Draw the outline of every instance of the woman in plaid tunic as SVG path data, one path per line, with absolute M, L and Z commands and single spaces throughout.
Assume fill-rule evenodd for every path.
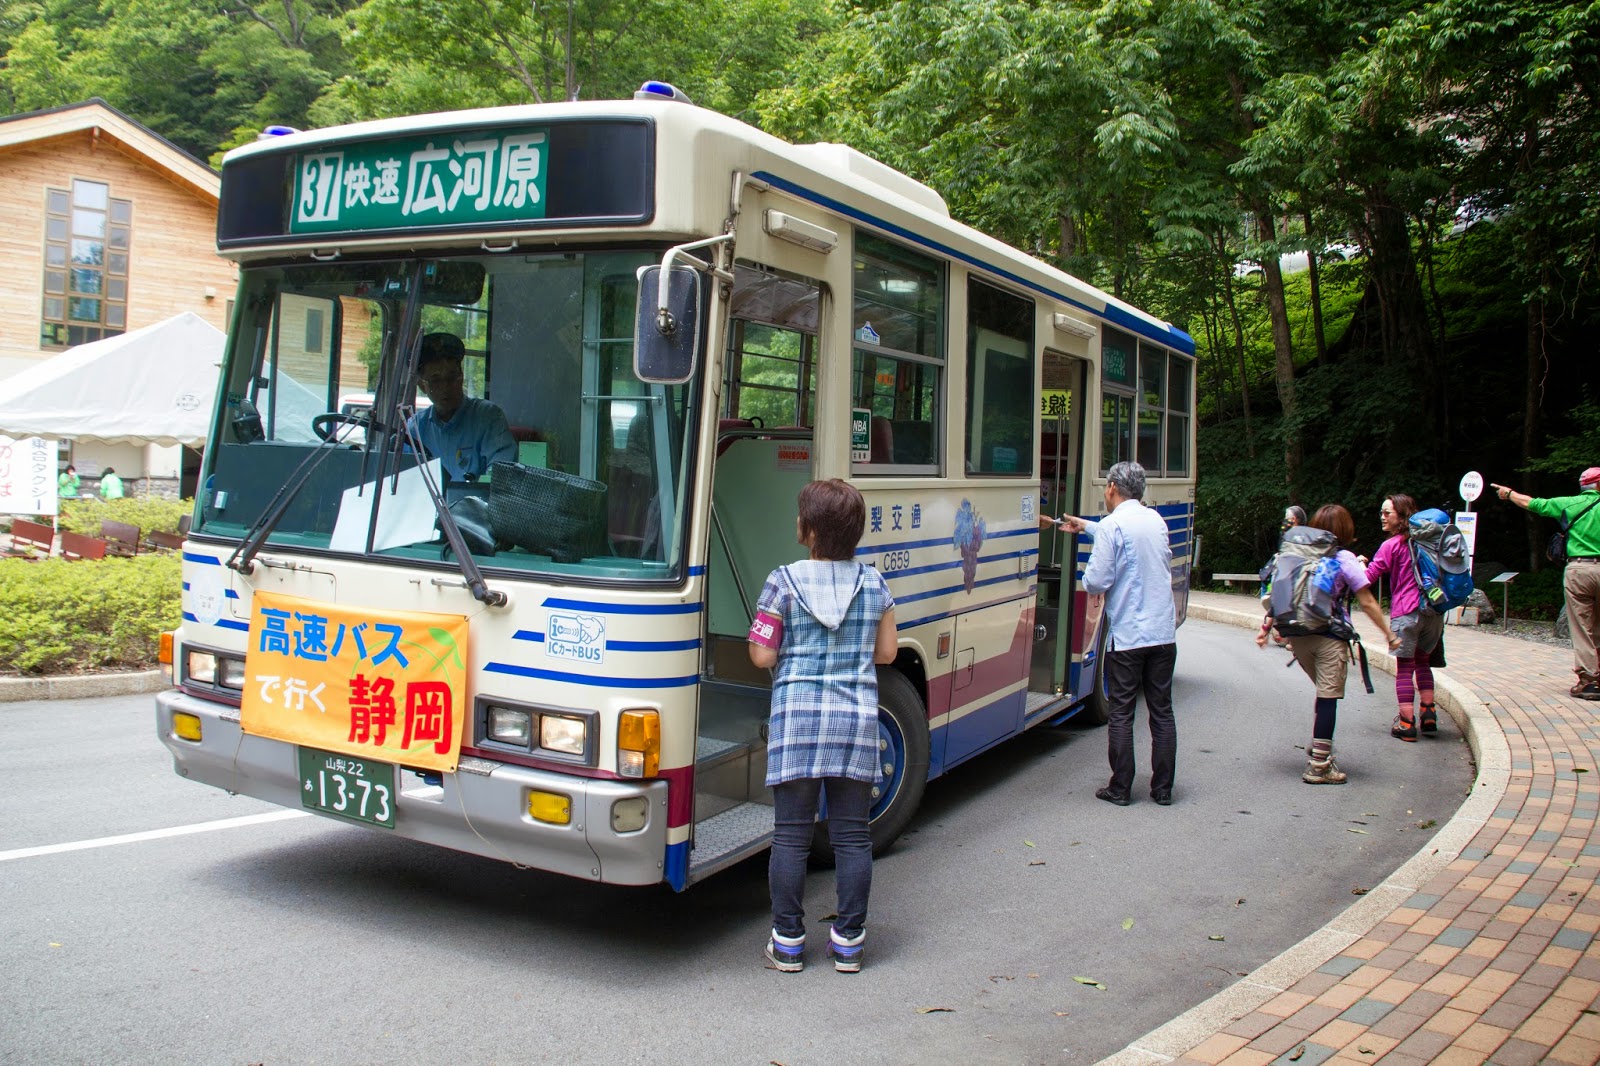
M 797 536 L 810 558 L 772 571 L 761 593 L 750 635 L 750 656 L 757 667 L 776 668 L 769 721 L 766 783 L 774 791 L 774 836 L 769 866 L 774 928 L 766 952 L 775 968 L 789 973 L 803 968 L 805 872 L 819 799 L 825 790 L 830 841 L 834 847 L 838 914 L 830 934 L 829 952 L 840 972 L 860 970 L 871 875 L 871 843 L 867 825 L 872 786 L 879 778 L 877 664 L 892 663 L 897 649 L 892 596 L 879 572 L 854 560 L 854 553 L 865 526 L 865 504 L 858 490 L 840 479 L 808 483 L 798 497 Z

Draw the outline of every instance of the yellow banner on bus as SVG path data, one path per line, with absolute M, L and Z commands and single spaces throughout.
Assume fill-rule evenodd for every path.
M 355 609 L 269 592 L 254 593 L 240 725 L 247 734 L 424 769 L 452 772 L 457 768 L 467 701 L 468 621 L 464 615 Z

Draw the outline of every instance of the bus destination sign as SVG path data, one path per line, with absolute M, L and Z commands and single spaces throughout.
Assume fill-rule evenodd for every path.
M 537 220 L 545 218 L 548 162 L 548 131 L 544 129 L 499 129 L 476 135 L 466 133 L 353 144 L 301 153 L 295 157 L 293 200 L 290 215 L 289 233 L 347 232 Z

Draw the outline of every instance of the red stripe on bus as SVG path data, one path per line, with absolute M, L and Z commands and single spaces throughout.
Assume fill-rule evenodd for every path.
M 972 703 L 1027 678 L 1034 623 L 1034 607 L 1025 608 L 1018 620 L 1010 646 L 1001 654 L 973 663 L 971 682 L 958 690 L 954 690 L 955 670 L 929 681 L 928 712 L 930 718 L 949 713 L 953 706 Z

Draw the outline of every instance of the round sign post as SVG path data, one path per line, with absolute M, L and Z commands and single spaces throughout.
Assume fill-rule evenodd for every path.
M 1470 471 L 1462 477 L 1459 486 L 1459 494 L 1466 504 L 1469 512 L 1472 508 L 1472 503 L 1481 495 L 1484 485 L 1483 479 L 1480 473 L 1476 471 Z

